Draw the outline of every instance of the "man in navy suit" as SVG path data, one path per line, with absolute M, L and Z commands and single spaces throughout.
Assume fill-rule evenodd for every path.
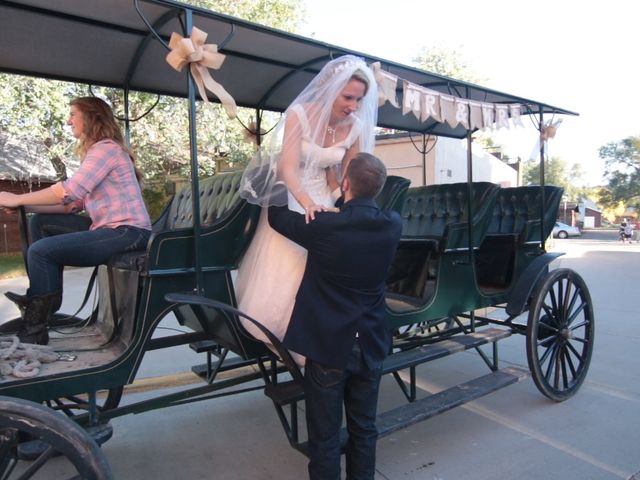
M 386 178 L 386 170 L 382 162 L 371 154 L 360 153 L 351 160 L 341 186 L 344 202 L 338 213 L 320 212 L 311 223 L 305 223 L 305 216 L 290 211 L 285 207 L 270 207 L 269 222 L 275 230 L 307 249 L 308 255 L 305 271 L 296 299 L 290 323 L 283 341 L 285 347 L 305 356 L 305 395 L 309 448 L 309 475 L 312 480 L 340 479 L 340 430 L 344 403 L 349 437 L 346 447 L 346 465 L 347 479 L 374 479 L 377 432 L 375 421 L 382 362 L 390 350 L 391 334 L 386 323 L 384 301 L 385 279 L 395 253 L 401 232 L 401 222 L 398 213 L 381 211 L 374 200 Z

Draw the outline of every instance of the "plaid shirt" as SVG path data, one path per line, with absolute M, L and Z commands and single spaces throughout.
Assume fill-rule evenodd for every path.
M 103 140 L 92 145 L 87 152 L 77 172 L 68 180 L 57 183 L 50 188 L 58 196 L 69 211 L 85 210 L 92 220 L 91 229 L 104 228 L 114 228 L 124 225 L 150 230 L 151 222 L 142 198 L 140 187 L 135 174 L 133 163 L 127 153 L 113 140 Z

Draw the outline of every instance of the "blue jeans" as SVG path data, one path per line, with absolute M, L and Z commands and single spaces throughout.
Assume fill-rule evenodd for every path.
M 92 222 L 89 216 L 73 214 L 49 214 L 37 213 L 30 216 L 29 221 L 29 229 L 30 243 L 33 243 L 42 238 L 67 233 L 89 230 Z
M 130 226 L 122 226 L 115 228 L 99 228 L 94 230 L 78 231 L 60 234 L 39 239 L 30 246 L 27 253 L 30 286 L 28 292 L 29 297 L 62 291 L 62 273 L 65 266 L 76 266 L 81 267 L 94 266 L 106 263 L 112 255 L 146 248 L 150 235 L 150 231 Z
M 348 436 L 345 454 L 346 458 L 346 472 L 348 480 L 373 480 L 375 472 L 376 443 L 378 434 L 375 424 L 379 387 L 381 375 L 381 365 L 370 371 L 363 359 L 357 340 L 345 369 L 330 368 L 307 359 L 305 367 L 305 394 L 306 412 L 309 446 L 309 476 L 311 480 L 340 480 L 340 456 L 341 448 L 339 434 L 342 421 L 342 409 L 344 404 Z

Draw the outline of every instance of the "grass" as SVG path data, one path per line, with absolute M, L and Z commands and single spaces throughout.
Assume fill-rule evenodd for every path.
M 11 253 L 9 254 L 0 254 L 0 279 L 6 279 L 26 275 L 26 270 L 25 272 L 23 257 L 21 253 Z

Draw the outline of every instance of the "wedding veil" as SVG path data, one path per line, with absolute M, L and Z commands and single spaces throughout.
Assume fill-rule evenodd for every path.
M 359 151 L 373 153 L 378 104 L 377 86 L 372 72 L 363 59 L 352 55 L 345 55 L 328 62 L 309 84 L 291 103 L 274 129 L 252 159 L 243 174 L 240 186 L 240 196 L 249 202 L 263 206 L 277 205 L 282 206 L 287 205 L 287 188 L 278 177 L 278 163 L 282 153 L 285 125 L 293 110 L 304 108 L 308 122 L 295 122 L 297 131 L 287 131 L 287 136 L 295 135 L 320 145 L 327 132 L 332 109 L 335 100 L 352 77 L 366 79 L 367 89 L 358 109 L 349 116 L 345 122 L 358 133 Z M 311 174 L 316 167 L 312 149 L 300 149 L 299 174 L 302 179 Z

